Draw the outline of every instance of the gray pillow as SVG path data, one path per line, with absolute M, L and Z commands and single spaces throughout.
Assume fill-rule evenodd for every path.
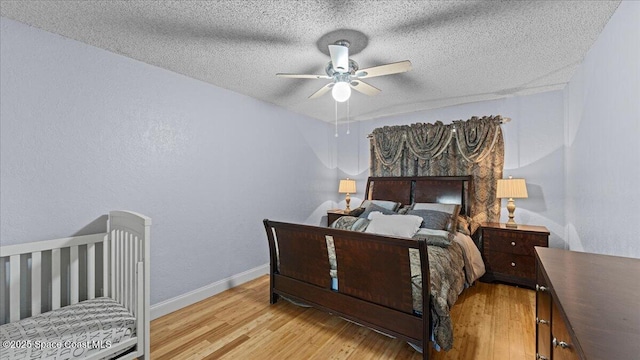
M 368 216 L 371 212 L 378 211 L 385 215 L 390 215 L 397 214 L 393 211 L 388 209 L 381 206 L 377 205 L 374 203 L 369 203 L 365 209 L 365 211 L 358 217 L 363 218 L 368 218 Z
M 400 206 L 400 203 L 386 200 L 365 200 L 361 203 L 360 207 L 366 208 L 368 205 L 372 203 L 392 211 L 397 211 Z
M 446 230 L 447 225 L 451 217 L 451 214 L 444 212 L 433 210 L 408 210 L 406 215 L 416 215 L 422 217 L 423 221 L 420 227 L 425 228 L 436 230 Z
M 455 233 L 457 226 L 458 215 L 460 211 L 460 205 L 454 204 L 428 203 L 415 203 L 412 205 L 412 209 L 417 210 L 432 210 L 446 212 L 451 214 L 450 219 L 445 230 Z

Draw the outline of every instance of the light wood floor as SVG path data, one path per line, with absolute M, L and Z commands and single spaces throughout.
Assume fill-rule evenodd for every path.
M 155 360 L 170 359 L 384 359 L 421 359 L 421 355 L 404 342 L 380 334 L 311 308 L 303 308 L 282 300 L 273 305 L 269 305 L 269 280 L 267 275 L 155 320 L 151 323 L 151 358 Z M 454 348 L 447 352 L 437 352 L 431 349 L 431 359 L 437 360 L 448 359 L 493 359 L 508 360 L 535 359 L 535 291 L 505 285 L 478 283 L 463 292 L 451 312 L 454 327 Z

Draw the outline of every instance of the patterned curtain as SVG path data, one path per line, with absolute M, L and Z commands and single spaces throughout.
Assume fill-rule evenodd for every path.
M 384 126 L 386 127 L 374 129 L 370 139 L 371 147 L 371 155 L 372 163 L 376 163 L 378 176 L 408 176 L 406 168 L 407 164 L 406 134 L 408 126 L 392 126 L 394 127 Z
M 502 178 L 504 162 L 504 142 L 500 126 L 502 119 L 499 115 L 480 118 L 474 117 L 466 121 L 455 121 L 451 124 L 445 125 L 440 122 L 378 128 L 373 131 L 370 143 L 371 156 L 370 171 L 371 176 L 452 176 L 473 175 L 473 189 L 471 207 L 472 218 L 479 222 L 498 222 L 500 217 L 500 200 L 496 198 L 497 179 Z
M 442 122 L 438 121 L 434 124 L 412 124 L 407 130 L 407 139 L 410 151 L 419 159 L 429 159 L 438 156 L 444 151 L 451 140 L 452 134 L 453 134 L 451 126 L 445 126 Z

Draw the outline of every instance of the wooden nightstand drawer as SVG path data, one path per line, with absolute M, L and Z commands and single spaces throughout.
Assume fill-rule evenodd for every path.
M 508 232 L 502 232 L 498 233 L 490 231 L 487 231 L 483 238 L 486 250 L 533 256 L 534 254 L 534 246 L 547 246 L 547 235 L 540 236 L 536 235 Z
M 533 256 L 523 255 L 519 255 L 502 252 L 486 251 L 486 257 L 488 260 L 485 264 L 487 271 L 497 272 L 503 274 L 534 280 L 535 278 L 535 259 Z

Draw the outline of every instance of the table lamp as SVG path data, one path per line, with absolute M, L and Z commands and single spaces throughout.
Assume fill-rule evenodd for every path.
M 525 180 L 523 179 L 514 179 L 510 175 L 508 179 L 497 179 L 497 191 L 496 198 L 508 198 L 507 209 L 509 213 L 509 219 L 505 226 L 509 228 L 517 228 L 517 225 L 514 220 L 514 213 L 516 208 L 513 198 L 527 198 L 528 196 Z
M 345 211 L 348 212 L 351 210 L 350 207 L 350 193 L 355 193 L 356 191 L 356 181 L 352 179 L 346 178 L 348 179 L 344 179 L 340 180 L 339 187 L 339 193 L 344 194 L 342 193 L 346 194 L 346 207 Z

